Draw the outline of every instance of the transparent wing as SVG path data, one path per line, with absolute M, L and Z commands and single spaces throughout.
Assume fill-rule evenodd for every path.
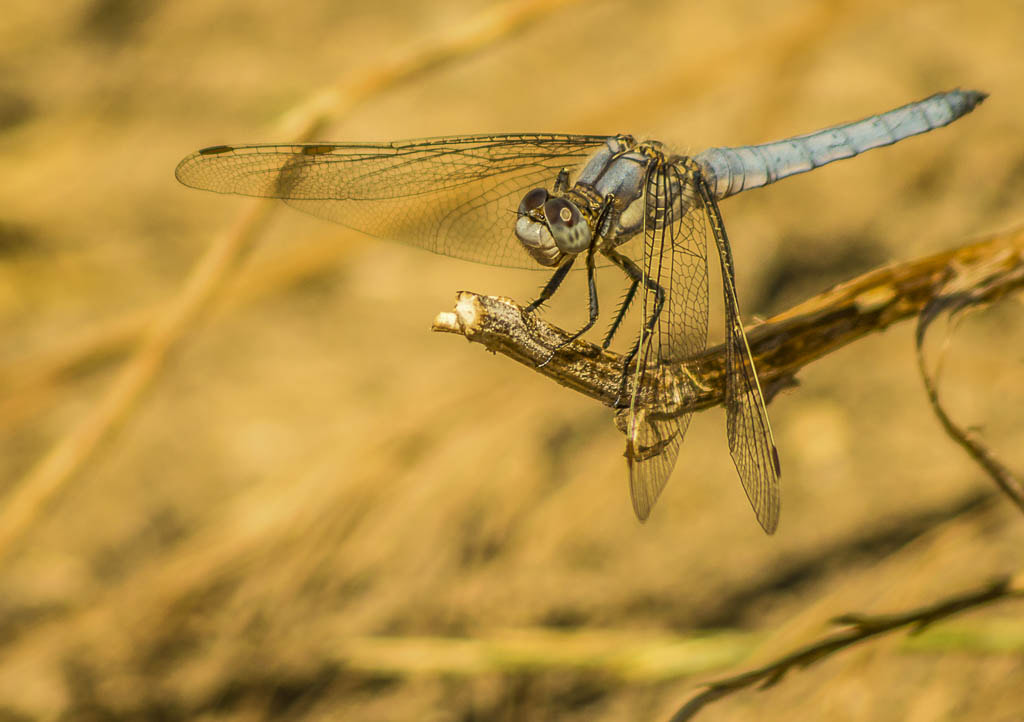
M 726 334 L 726 390 L 727 436 L 731 454 L 745 491 L 761 526 L 770 535 L 777 528 L 780 510 L 780 464 L 763 397 L 747 339 L 742 325 L 735 285 L 735 277 L 730 247 L 722 220 L 711 190 L 699 172 L 697 184 L 698 197 L 716 243 L 721 263 L 725 306 Z
M 642 521 L 646 520 L 666 483 L 676 463 L 681 445 L 690 421 L 690 414 L 661 418 L 649 413 L 649 406 L 641 405 L 630 411 L 628 427 L 626 457 L 629 465 L 631 498 L 636 516 Z M 653 393 L 658 393 L 660 384 L 656 381 L 646 381 L 647 389 Z
M 635 512 L 641 520 L 646 519 L 674 468 L 691 415 L 670 412 L 692 391 L 681 386 L 685 382 L 665 372 L 666 365 L 680 362 L 701 352 L 706 347 L 708 318 L 707 223 L 703 209 L 693 205 L 694 187 L 688 173 L 674 164 L 653 163 L 646 182 L 643 269 L 646 280 L 642 300 L 642 318 L 649 319 L 661 300 L 662 306 L 655 325 L 649 332 L 643 330 L 637 362 L 637 375 L 628 423 L 626 456 L 629 464 L 631 493 Z
M 223 193 L 278 198 L 303 211 L 372 235 L 395 240 L 457 258 L 507 267 L 536 268 L 537 264 L 521 247 L 513 234 L 516 211 L 525 192 L 535 187 L 551 188 L 562 167 L 574 171 L 608 138 L 604 136 L 521 134 L 452 137 L 382 143 L 218 146 L 201 150 L 183 159 L 175 171 L 179 181 L 188 186 Z

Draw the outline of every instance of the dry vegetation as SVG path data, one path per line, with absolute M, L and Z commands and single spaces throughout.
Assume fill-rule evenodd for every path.
M 758 667 L 828 635 L 828 620 L 845 613 L 895 614 L 967 593 L 1024 570 L 1022 518 L 936 422 L 916 368 L 912 323 L 869 336 L 807 367 L 770 407 L 783 464 L 783 516 L 778 534 L 765 538 L 751 515 L 727 453 L 720 409 L 695 418 L 675 474 L 647 525 L 632 518 L 620 437 L 605 407 L 428 327 L 461 288 L 528 300 L 544 276 L 480 267 L 381 242 L 279 208 L 188 191 L 173 182 L 174 163 L 199 146 L 313 135 L 322 139 L 383 139 L 484 131 L 628 132 L 660 138 L 685 150 L 766 140 L 849 120 L 959 85 L 991 92 L 984 106 L 951 127 L 724 202 L 747 317 L 772 315 L 831 285 L 889 261 L 923 257 L 1020 224 L 1024 178 L 1022 8 L 1010 2 L 926 2 L 514 3 L 496 14 L 487 3 L 226 3 L 83 0 L 54 4 L 14 0 L 0 21 L 0 352 L 0 720 L 108 719 L 668 719 L 705 681 Z M 919 635 L 875 636 L 761 690 L 747 689 L 705 707 L 699 719 L 1012 720 L 1024 716 L 1024 626 L 1021 600 L 1005 600 L 936 622 Z M 1024 329 L 1019 301 L 1006 300 L 954 327 L 939 389 L 953 419 L 973 428 L 1010 468 L 1024 469 Z M 547 318 L 573 328 L 583 310 L 581 278 L 562 291 Z

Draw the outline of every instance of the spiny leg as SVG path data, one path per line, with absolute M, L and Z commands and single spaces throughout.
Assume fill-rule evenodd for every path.
M 526 313 L 532 313 L 552 296 L 561 284 L 571 268 L 577 256 L 568 256 L 555 271 L 540 293 L 539 297 L 528 305 L 525 310 Z
M 632 302 L 640 282 L 639 280 L 632 280 L 631 284 L 623 298 L 602 344 L 602 349 L 608 349 L 612 340 Z
M 619 253 L 612 249 L 603 251 L 605 256 L 626 273 L 632 283 L 617 317 L 613 323 L 607 336 L 603 347 L 607 348 L 614 334 L 617 330 L 639 284 L 643 283 L 646 290 L 652 291 L 655 295 L 655 302 L 652 312 L 644 325 L 644 332 L 638 336 L 631 349 L 624 357 L 622 379 L 619 398 L 616 403 L 617 407 L 627 385 L 629 366 L 637 356 L 640 349 L 641 338 L 646 337 L 651 344 L 654 329 L 662 312 L 665 300 L 665 292 L 662 286 L 649 277 L 645 277 L 640 267 L 628 257 Z
M 592 243 L 587 252 L 586 265 L 588 285 L 589 319 L 585 325 L 566 339 L 562 341 L 553 348 L 547 358 L 539 364 L 538 368 L 544 367 L 560 349 L 571 343 L 588 331 L 595 323 L 599 315 L 599 309 L 596 285 L 594 255 L 597 243 Z
M 655 292 L 655 306 L 645 325 L 646 335 L 651 335 L 661 313 L 665 299 L 665 292 L 661 285 L 649 277 L 645 278 L 639 266 L 629 258 L 612 249 L 603 251 L 605 256 L 626 273 L 632 282 L 618 315 L 611 327 L 602 348 L 607 348 L 619 326 L 639 284 L 644 283 L 646 289 Z M 632 361 L 638 351 L 640 340 L 638 336 L 631 350 L 626 356 L 627 363 Z

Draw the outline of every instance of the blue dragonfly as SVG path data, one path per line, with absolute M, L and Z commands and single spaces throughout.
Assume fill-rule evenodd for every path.
M 776 530 L 780 512 L 780 464 L 763 396 L 741 320 L 731 249 L 718 203 L 729 196 L 945 126 L 974 109 L 987 95 L 978 91 L 952 90 L 858 121 L 771 143 L 750 146 L 711 148 L 693 156 L 675 154 L 660 142 L 623 135 L 509 134 L 456 136 L 392 142 L 214 146 L 194 152 L 178 164 L 175 177 L 186 186 L 223 193 L 278 198 L 303 211 L 378 237 L 387 238 L 456 258 L 505 267 L 553 269 L 550 279 L 526 310 L 532 312 L 553 295 L 574 264 L 582 258 L 588 281 L 589 318 L 569 341 L 590 330 L 600 315 L 595 275 L 598 265 L 614 265 L 624 273 L 629 287 L 603 339 L 607 349 L 633 303 L 641 307 L 640 331 L 623 361 L 623 390 L 633 380 L 621 403 L 628 408 L 626 453 L 633 506 L 638 519 L 646 520 L 674 468 L 690 417 L 674 410 L 689 390 L 665 369 L 698 356 L 706 348 L 709 312 L 708 247 L 717 249 L 724 291 L 727 441 L 740 479 L 760 525 L 769 535 Z

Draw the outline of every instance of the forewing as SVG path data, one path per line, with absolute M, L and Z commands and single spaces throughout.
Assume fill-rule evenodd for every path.
M 727 436 L 731 454 L 743 486 L 760 524 L 769 535 L 777 528 L 780 512 L 780 464 L 763 397 L 749 345 L 742 325 L 735 285 L 735 277 L 730 247 L 719 211 L 709 188 L 701 176 L 698 184 L 699 194 L 711 233 L 715 240 L 721 262 L 726 320 L 726 390 Z
M 643 290 L 642 305 L 644 320 L 657 311 L 659 294 L 664 300 L 653 329 L 642 331 L 637 363 L 637 375 L 627 428 L 627 456 L 634 509 L 641 521 L 647 517 L 673 470 L 691 415 L 673 411 L 692 390 L 681 386 L 686 380 L 665 372 L 666 367 L 694 356 L 707 347 L 708 297 L 706 219 L 701 207 L 693 207 L 694 185 L 688 174 L 674 164 L 653 163 L 645 185 L 645 221 L 643 271 L 649 281 Z
M 523 134 L 451 137 L 388 143 L 220 146 L 201 150 L 185 158 L 176 169 L 176 178 L 187 186 L 223 193 L 278 198 L 303 211 L 375 236 L 396 240 L 456 258 L 508 267 L 537 268 L 536 264 L 513 236 L 518 205 L 525 192 L 536 187 L 551 188 L 561 168 L 576 169 L 608 138 L 597 136 Z

